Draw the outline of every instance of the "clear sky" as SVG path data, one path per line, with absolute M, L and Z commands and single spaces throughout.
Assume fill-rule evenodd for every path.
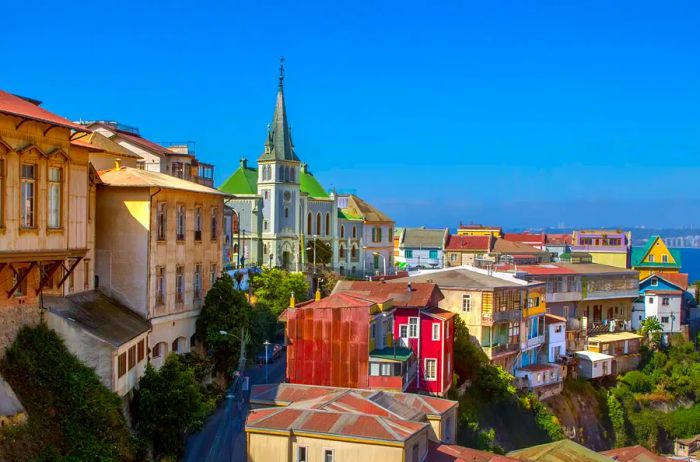
M 286 56 L 286 96 L 297 152 L 326 187 L 350 188 L 394 217 L 399 225 L 456 226 L 460 220 L 513 227 L 568 226 L 700 226 L 700 2 L 694 1 L 363 1 L 150 1 L 8 2 L 2 7 L 0 88 L 44 101 L 45 107 L 72 119 L 114 119 L 140 128 L 143 135 L 156 141 L 196 141 L 198 157 L 215 164 L 218 185 L 236 168 L 241 157 L 255 160 L 262 150 L 275 99 L 279 56 Z

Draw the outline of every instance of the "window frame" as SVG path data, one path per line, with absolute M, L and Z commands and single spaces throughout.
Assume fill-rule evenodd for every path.
M 186 209 L 184 203 L 177 203 L 176 206 L 176 241 L 181 242 L 185 241 L 186 223 Z
M 419 317 L 408 317 L 408 338 L 414 338 L 414 339 L 418 338 L 419 325 L 420 319 L 419 321 Z
M 162 242 L 167 240 L 167 202 L 162 201 L 157 203 L 156 216 L 156 240 Z
M 195 205 L 194 212 L 194 242 L 201 242 L 202 238 L 202 231 L 203 227 L 202 216 L 202 205 Z
M 20 186 L 19 197 L 20 202 L 19 207 L 20 229 L 37 229 L 37 225 L 36 221 L 37 215 L 36 211 L 37 207 L 37 191 L 38 171 L 38 164 L 35 162 L 20 162 L 19 182 Z M 25 185 L 30 185 L 31 193 L 31 224 L 27 226 L 25 214 L 26 210 L 25 201 Z M 32 167 L 32 177 L 30 178 L 24 176 L 24 167 Z
M 126 374 L 127 370 L 127 354 L 128 353 L 124 352 L 120 354 L 119 354 L 117 358 L 117 378 L 120 379 Z
M 335 462 L 335 449 L 331 448 L 324 447 L 322 451 L 322 462 Z M 330 460 L 327 459 L 327 456 L 330 452 Z
M 47 225 L 47 229 L 52 230 L 61 230 L 63 227 L 63 200 L 64 170 L 63 165 L 50 164 L 47 168 L 47 205 L 46 209 Z M 57 201 L 55 214 L 56 223 L 52 223 L 52 213 L 51 206 L 54 201 Z M 58 171 L 58 180 L 52 179 L 52 171 Z M 57 192 L 57 197 L 52 197 L 52 190 L 54 187 Z
M 175 282 L 175 303 L 180 304 L 184 303 L 185 293 L 185 286 L 184 265 L 176 265 Z
M 306 446 L 298 445 L 297 447 L 296 462 L 309 462 L 309 457 L 308 446 Z M 302 448 L 304 451 L 304 456 L 302 460 L 301 453 L 300 455 Z
M 201 263 L 194 263 L 193 288 L 193 296 L 195 300 L 200 300 L 202 296 L 202 279 L 201 274 L 202 270 Z
M 210 224 L 211 228 L 210 241 L 217 241 L 219 236 L 218 229 L 218 207 L 212 207 L 211 210 Z
M 166 303 L 166 274 L 164 266 L 157 266 L 155 273 L 155 306 L 164 306 Z
M 424 380 L 429 381 L 438 381 L 438 362 L 437 358 L 424 358 Z M 429 363 L 434 363 L 433 374 L 432 378 L 429 374 L 430 370 L 428 366 Z
M 432 331 L 432 340 L 435 341 L 439 341 L 441 338 L 441 334 L 440 336 L 441 330 L 441 323 L 437 322 L 433 322 L 431 327 Z
M 471 312 L 471 294 L 463 294 L 462 299 L 462 312 Z

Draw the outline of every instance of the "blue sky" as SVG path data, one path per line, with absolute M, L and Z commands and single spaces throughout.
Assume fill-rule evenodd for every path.
M 4 6 L 0 42 L 5 65 L 0 77 L 0 88 L 44 101 L 44 107 L 74 119 L 115 119 L 140 128 L 143 135 L 157 141 L 196 141 L 198 156 L 216 164 L 217 182 L 223 181 L 245 156 L 252 161 L 260 155 L 274 103 L 279 56 L 286 56 L 286 96 L 297 152 L 326 187 L 350 188 L 394 217 L 400 225 L 455 226 L 461 221 L 499 224 L 506 227 L 575 226 L 700 226 L 698 190 L 700 169 L 700 3 L 693 1 L 654 2 L 636 1 L 378 1 L 326 2 L 284 1 L 197 1 L 102 2 L 77 6 L 74 2 L 13 2 Z

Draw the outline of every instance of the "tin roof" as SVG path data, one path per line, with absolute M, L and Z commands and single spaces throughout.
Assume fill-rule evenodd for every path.
M 405 228 L 402 235 L 402 247 L 413 248 L 423 248 L 430 249 L 430 248 L 443 249 L 448 233 L 448 228 L 440 229 L 427 229 L 423 227 L 419 228 Z
M 605 354 L 586 350 L 580 351 L 575 352 L 576 355 L 589 360 L 593 362 L 598 361 L 614 359 L 614 357 L 610 355 Z
M 434 462 L 520 462 L 520 460 L 506 456 L 495 454 L 494 453 L 455 445 L 441 444 L 430 441 L 429 446 L 427 461 Z
M 456 235 L 449 235 L 446 244 L 445 249 L 454 251 L 461 250 L 480 250 L 486 252 L 490 250 L 491 236 L 478 236 Z
M 545 322 L 546 324 L 559 323 L 566 323 L 567 319 L 566 318 L 547 313 L 546 315 L 545 313 Z
M 545 233 L 533 233 L 525 232 L 523 233 L 504 233 L 504 239 L 513 242 L 517 242 L 527 244 L 538 244 L 543 245 L 545 242 Z
M 227 193 L 190 181 L 171 176 L 166 174 L 129 167 L 122 166 L 118 169 L 105 170 L 98 172 L 100 179 L 105 185 L 119 187 L 154 187 L 188 191 L 198 193 L 210 194 L 224 196 L 230 196 Z
M 519 282 L 489 275 L 479 272 L 474 269 L 460 268 L 441 270 L 428 272 L 419 275 L 396 279 L 395 282 L 424 282 L 435 283 L 441 288 L 454 288 L 484 290 L 491 290 L 496 288 L 513 287 L 518 287 L 526 285 L 525 281 Z
M 131 310 L 96 290 L 92 290 L 64 297 L 44 295 L 44 304 L 49 312 L 76 324 L 96 337 L 114 346 L 118 347 L 127 342 L 150 330 L 150 323 Z
M 11 115 L 46 123 L 53 125 L 71 129 L 80 132 L 88 132 L 91 131 L 82 126 L 42 108 L 37 104 L 33 103 L 26 99 L 2 90 L 0 90 L 0 112 Z
M 602 452 L 602 454 L 612 458 L 618 462 L 671 462 L 672 459 L 658 455 L 639 445 L 634 446 L 618 448 Z
M 568 439 L 562 440 L 510 452 L 506 455 L 522 460 L 530 462 L 609 462 L 613 459 L 587 448 Z
M 643 336 L 630 332 L 618 332 L 614 333 L 608 333 L 600 334 L 593 336 L 589 337 L 589 341 L 596 341 L 605 343 L 610 342 L 629 340 L 634 340 L 641 339 Z
M 385 296 L 361 295 L 345 292 L 333 293 L 326 297 L 319 300 L 310 300 L 296 305 L 296 309 L 302 308 L 306 309 L 333 308 L 369 308 L 375 305 L 389 301 L 392 297 Z
M 410 292 L 406 283 L 371 281 L 360 281 L 340 280 L 336 285 L 332 293 L 347 293 L 359 296 L 368 296 L 380 298 L 392 298 L 394 307 L 411 307 L 426 308 L 431 306 L 431 301 L 435 300 L 436 302 L 444 298 L 437 285 L 428 283 L 412 283 Z

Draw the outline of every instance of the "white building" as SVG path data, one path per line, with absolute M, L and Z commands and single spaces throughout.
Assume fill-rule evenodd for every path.
M 639 297 L 633 305 L 632 318 L 632 328 L 636 330 L 640 329 L 643 321 L 649 317 L 656 317 L 661 323 L 665 335 L 681 332 L 681 312 L 683 293 L 683 289 L 676 284 L 663 277 L 663 275 L 654 274 L 640 281 Z
M 562 357 L 566 355 L 566 318 L 561 317 L 550 314 L 545 314 L 546 334 L 546 348 L 544 352 L 546 355 L 546 362 L 551 363 L 555 363 Z
M 577 369 L 580 376 L 587 379 L 592 379 L 604 377 L 612 374 L 613 363 L 614 357 L 610 355 L 586 350 L 587 351 L 578 351 L 575 354 L 578 359 L 578 364 Z
M 408 268 L 421 268 L 434 269 L 443 267 L 443 254 L 449 233 L 448 228 L 440 229 L 426 229 L 424 226 L 419 228 L 406 228 L 402 230 L 399 240 L 398 256 L 396 258 L 397 263 Z

